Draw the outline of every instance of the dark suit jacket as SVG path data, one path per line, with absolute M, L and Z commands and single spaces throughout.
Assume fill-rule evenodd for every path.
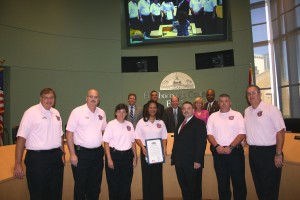
M 181 12 L 185 12 L 187 15 L 188 18 L 189 11 L 190 9 L 189 2 L 188 2 L 185 0 L 181 3 L 181 0 L 178 4 L 176 14 L 177 20 L 178 18 L 178 14 Z
M 141 118 L 143 117 L 142 112 L 143 111 L 139 106 L 138 108 L 135 104 L 134 108 L 135 107 L 134 117 L 133 115 L 133 120 L 130 119 L 130 105 L 128 105 L 128 113 L 126 119 L 127 120 L 131 122 L 133 125 L 135 129 L 136 125 Z
M 173 159 L 171 163 L 179 167 L 193 167 L 195 162 L 200 163 L 202 168 L 204 168 L 204 158 L 207 140 L 207 132 L 205 122 L 193 116 L 185 125 L 178 135 L 178 128 L 181 126 L 179 125 L 176 127 L 174 135 L 174 140 L 171 159 Z
M 209 112 L 209 116 L 210 115 L 215 112 L 219 111 L 219 109 L 220 109 L 217 101 L 214 101 L 211 108 Z M 203 108 L 207 110 L 209 109 L 207 109 L 208 105 L 208 102 L 205 103 Z
M 163 120 L 166 126 L 168 134 L 169 133 L 174 133 L 175 129 L 175 122 L 173 114 L 173 108 L 171 107 L 169 107 L 165 109 L 164 112 L 163 116 Z M 181 107 L 178 107 L 177 114 L 177 118 L 179 126 L 180 125 L 184 119 L 184 116 L 183 116 Z

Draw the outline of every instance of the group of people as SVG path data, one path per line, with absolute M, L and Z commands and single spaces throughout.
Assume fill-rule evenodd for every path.
M 149 38 L 151 30 L 158 30 L 160 25 L 163 24 L 172 24 L 172 23 L 174 19 L 174 5 L 172 1 L 170 0 L 164 0 L 161 5 L 159 0 L 154 0 L 150 2 L 150 0 L 130 0 L 128 3 L 129 25 L 131 28 L 141 30 L 142 30 Z
M 249 163 L 258 199 L 278 199 L 281 173 L 283 162 L 283 148 L 285 128 L 281 113 L 276 107 L 265 103 L 261 99 L 261 92 L 259 86 L 251 85 L 246 88 L 247 99 L 250 105 L 245 111 L 244 116 L 240 113 L 231 109 L 231 100 L 229 94 L 222 94 L 215 101 L 215 90 L 209 89 L 206 94 L 207 101 L 204 105 L 203 98 L 197 97 L 192 104 L 188 101 L 184 102 L 179 107 L 180 99 L 176 96 L 171 96 L 171 107 L 166 108 L 158 102 L 158 94 L 155 90 L 150 92 L 150 100 L 141 108 L 136 105 L 137 96 L 133 93 L 128 94 L 128 105 L 121 103 L 116 106 L 114 112 L 115 119 L 107 123 L 105 111 L 98 107 L 100 102 L 100 96 L 98 91 L 94 89 L 88 90 L 85 104 L 74 109 L 70 114 L 66 128 L 66 135 L 74 181 L 74 200 L 99 199 L 102 177 L 102 172 L 105 167 L 109 196 L 110 200 L 131 199 L 131 184 L 135 166 L 138 160 L 136 147 L 140 147 L 140 160 L 142 172 L 143 200 L 163 200 L 163 162 L 149 164 L 146 140 L 160 139 L 162 144 L 162 154 L 166 159 L 167 133 L 174 133 L 174 140 L 170 164 L 175 166 L 177 178 L 184 200 L 202 199 L 202 173 L 204 166 L 204 158 L 207 139 L 210 143 L 218 185 L 219 199 L 231 199 L 230 181 L 232 182 L 234 199 L 246 199 L 247 193 L 245 177 L 245 160 L 243 146 L 249 144 Z M 29 108 L 23 115 L 17 136 L 16 154 L 14 174 L 18 178 L 23 178 L 24 174 L 22 163 L 23 151 L 27 150 L 25 159 L 27 183 L 31 199 L 62 199 L 62 192 L 64 168 L 64 147 L 61 114 L 53 107 L 56 96 L 54 89 L 46 88 L 40 92 L 40 103 Z M 103 158 L 105 154 L 105 163 Z
M 216 8 L 218 4 L 217 0 L 179 0 L 181 1 L 163 0 L 162 4 L 159 0 L 129 0 L 128 4 L 129 26 L 134 29 L 141 30 L 145 35 L 149 37 L 151 30 L 158 30 L 161 24 L 174 24 L 174 28 L 178 31 L 178 36 L 189 36 L 188 29 L 190 24 L 190 20 L 194 23 L 197 28 L 201 28 L 202 34 L 208 34 L 215 33 L 216 29 Z M 173 14 L 176 7 L 176 15 Z M 191 13 L 191 19 L 189 16 Z

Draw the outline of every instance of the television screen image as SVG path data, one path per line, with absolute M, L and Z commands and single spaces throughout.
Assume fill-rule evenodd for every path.
M 227 39 L 227 25 L 226 4 L 226 0 L 126 0 L 125 5 L 126 33 L 128 46 L 134 46 L 180 42 L 193 41 L 202 41 L 225 40 Z

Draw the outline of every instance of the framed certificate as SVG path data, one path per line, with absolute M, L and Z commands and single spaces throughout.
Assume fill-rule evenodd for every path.
M 146 157 L 148 164 L 152 164 L 161 163 L 165 162 L 165 160 L 163 150 L 163 146 L 161 137 L 156 139 L 151 139 L 145 140 L 147 153 L 147 157 Z

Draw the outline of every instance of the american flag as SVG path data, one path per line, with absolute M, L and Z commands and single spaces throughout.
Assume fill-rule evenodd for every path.
M 2 140 L 1 141 L 5 140 L 4 139 L 4 124 L 3 120 L 4 108 L 4 100 L 3 83 L 3 73 L 4 69 L 2 68 L 0 68 L 0 136 Z

